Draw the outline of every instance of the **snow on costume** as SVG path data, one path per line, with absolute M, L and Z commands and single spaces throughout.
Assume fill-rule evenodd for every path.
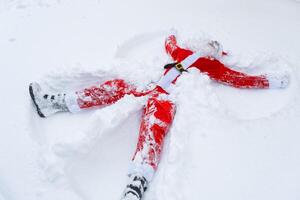
M 143 111 L 136 150 L 133 156 L 129 171 L 130 180 L 125 190 L 122 198 L 123 200 L 134 199 L 141 199 L 158 166 L 165 137 L 172 123 L 175 113 L 175 105 L 168 97 L 170 85 L 174 84 L 179 76 L 191 67 L 195 67 L 202 72 L 207 74 L 210 78 L 224 84 L 239 88 L 255 88 L 259 89 L 276 88 L 283 88 L 287 86 L 288 82 L 288 77 L 274 77 L 266 75 L 254 76 L 232 70 L 215 58 L 226 55 L 220 47 L 219 43 L 214 41 L 209 44 L 209 49 L 205 52 L 193 52 L 190 50 L 178 47 L 175 35 L 170 35 L 165 42 L 165 47 L 166 51 L 176 63 L 167 65 L 163 75 L 153 90 L 145 91 L 138 91 L 135 86 L 121 79 L 109 80 L 100 85 L 89 87 L 71 94 L 48 95 L 43 93 L 37 82 L 30 85 L 30 94 L 37 108 L 38 112 L 41 117 L 46 117 L 58 111 L 69 111 L 75 113 L 87 108 L 111 105 L 126 95 L 133 95 L 137 97 L 146 95 L 149 97 Z

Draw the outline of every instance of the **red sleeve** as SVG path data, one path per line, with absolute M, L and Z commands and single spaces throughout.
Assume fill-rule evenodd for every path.
M 198 69 L 203 73 L 205 73 L 212 79 L 225 84 L 228 85 L 239 88 L 269 88 L 269 83 L 265 76 L 252 76 L 241 72 L 235 71 L 226 66 L 218 60 L 213 58 L 203 58 L 198 59 L 193 65 L 192 67 L 196 67 Z M 177 44 L 176 38 L 174 35 L 170 35 L 170 36 L 166 38 L 165 45 L 165 49 L 167 53 L 171 56 L 174 61 L 180 62 L 193 53 L 191 50 L 181 48 Z M 224 51 L 222 55 L 227 55 Z

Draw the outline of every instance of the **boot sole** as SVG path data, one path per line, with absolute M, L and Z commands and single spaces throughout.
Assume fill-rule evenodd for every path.
M 29 92 L 32 100 L 36 108 L 37 112 L 40 117 L 45 118 L 45 116 L 41 111 L 38 105 L 35 100 L 35 97 L 33 91 L 32 84 L 30 84 L 29 88 Z

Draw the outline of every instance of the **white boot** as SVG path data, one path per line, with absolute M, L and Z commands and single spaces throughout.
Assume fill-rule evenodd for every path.
M 34 82 L 29 85 L 29 92 L 32 100 L 36 107 L 38 113 L 40 117 L 47 117 L 55 113 L 60 112 L 64 112 L 68 111 L 68 109 L 65 102 L 65 94 L 62 94 L 50 95 L 43 92 L 39 84 Z
M 283 88 L 287 87 L 289 83 L 289 79 L 290 79 L 288 74 L 284 73 L 286 74 L 270 74 L 266 75 L 266 77 L 269 83 L 269 88 L 273 89 L 278 88 Z
M 123 196 L 121 200 L 141 200 L 145 191 L 147 190 L 148 182 L 144 177 L 138 174 L 133 174 L 129 176 L 129 181 L 124 191 Z

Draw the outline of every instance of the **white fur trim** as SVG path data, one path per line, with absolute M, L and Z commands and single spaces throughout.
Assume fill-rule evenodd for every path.
M 183 60 L 181 63 L 184 69 L 186 69 L 196 62 L 201 56 L 202 58 L 201 54 L 202 55 L 200 52 L 196 52 L 194 53 Z
M 174 68 L 170 69 L 164 76 L 163 75 L 157 85 L 161 87 L 165 90 L 167 90 L 167 89 L 176 78 L 181 74 L 176 68 Z
M 174 85 L 173 83 L 169 85 L 169 87 L 163 89 L 168 93 L 171 94 L 175 87 L 175 83 Z
M 274 89 L 279 88 L 283 88 L 287 87 L 287 86 L 289 83 L 289 75 L 287 74 L 268 74 L 270 75 L 266 75 L 266 77 L 269 83 L 269 88 Z
M 161 78 L 157 85 L 161 87 L 165 90 L 167 91 L 169 87 L 176 78 L 181 74 L 176 68 L 173 68 L 170 70 L 163 76 Z M 194 63 L 201 57 L 201 53 L 200 52 L 196 52 L 184 59 L 181 63 L 183 67 L 185 70 L 191 66 Z
M 145 177 L 148 182 L 152 182 L 151 181 L 154 175 L 155 171 L 152 166 L 151 166 L 147 164 L 143 164 L 137 163 L 133 161 L 132 161 L 129 166 L 128 173 L 129 176 L 133 174 L 138 174 Z
M 68 93 L 70 94 L 66 94 L 65 99 L 66 104 L 68 109 L 71 113 L 77 113 L 81 111 L 81 108 L 79 106 L 77 101 L 78 97 L 75 93 Z

